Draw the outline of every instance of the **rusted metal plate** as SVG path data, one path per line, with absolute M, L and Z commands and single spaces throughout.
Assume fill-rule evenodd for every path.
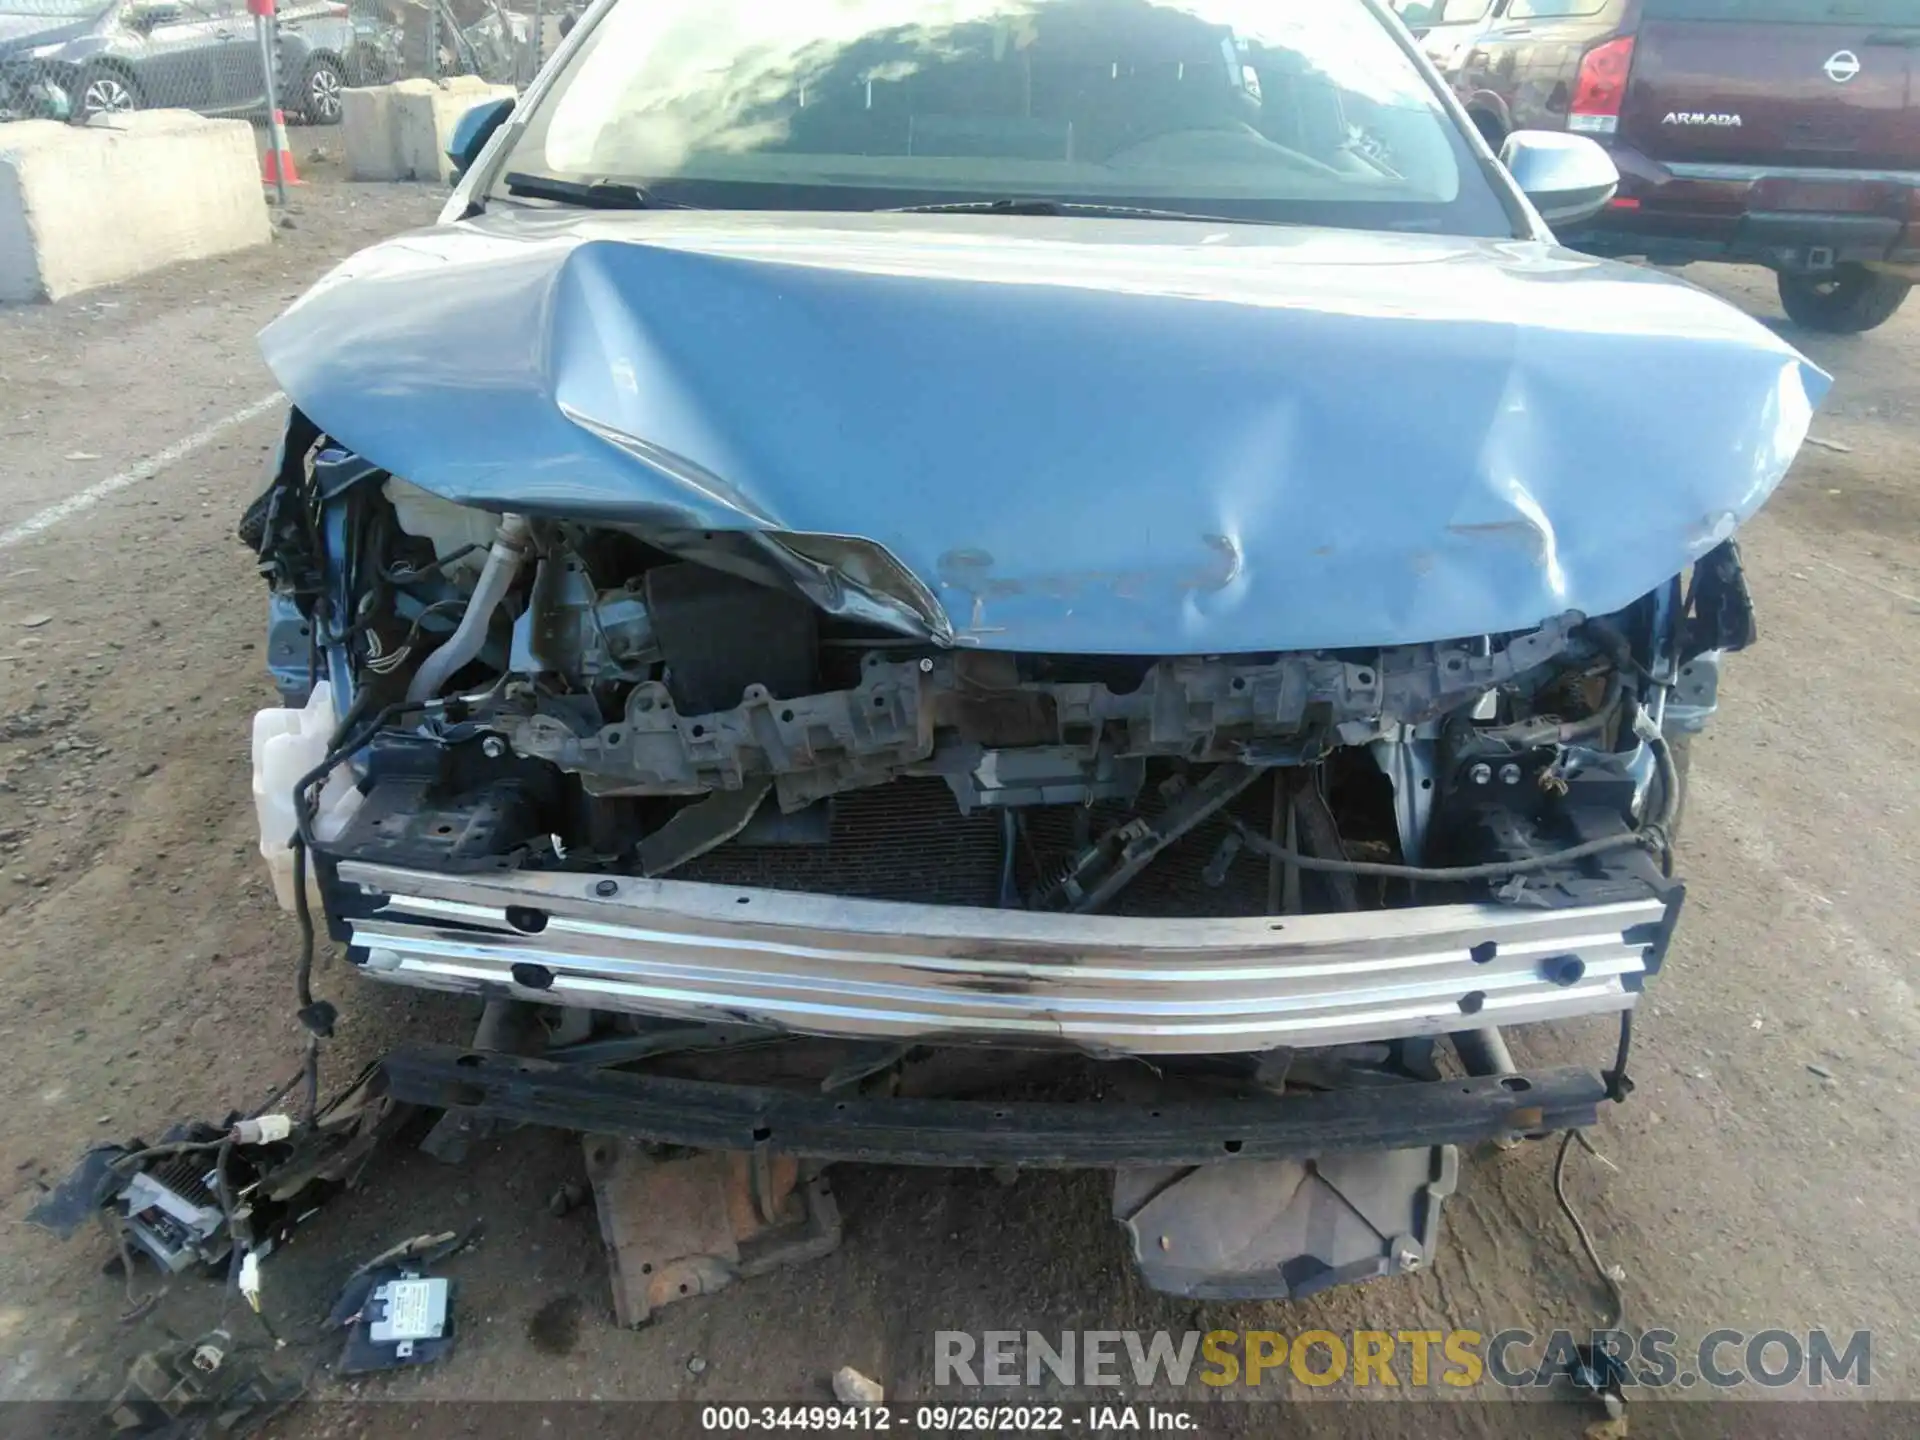
M 719 1290 L 737 1278 L 827 1253 L 839 1243 L 838 1215 L 823 1176 L 802 1177 L 796 1157 L 757 1152 L 700 1151 L 658 1160 L 636 1145 L 608 1135 L 585 1137 L 587 1168 L 612 1279 L 616 1317 L 621 1326 L 636 1327 L 667 1303 Z

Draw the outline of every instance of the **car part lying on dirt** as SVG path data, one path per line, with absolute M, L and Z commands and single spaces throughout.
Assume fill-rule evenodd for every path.
M 250 1434 L 299 1398 L 306 1388 L 301 1380 L 238 1350 L 229 1331 L 218 1328 L 194 1340 L 180 1341 L 140 1354 L 130 1367 L 125 1381 L 106 1414 L 114 1435 L 125 1440 L 203 1440 L 203 1436 L 231 1440 Z
M 442 1232 L 417 1236 L 391 1247 L 354 1269 L 327 1315 L 326 1329 L 347 1331 L 337 1370 L 346 1375 L 430 1364 L 450 1352 L 455 1342 L 452 1281 L 426 1274 L 429 1269 L 471 1245 L 478 1236 L 477 1227 L 464 1232 Z
M 441 224 L 354 256 L 264 332 L 264 354 L 294 406 L 274 475 L 240 527 L 269 586 L 269 665 L 284 703 L 257 722 L 263 847 L 282 895 L 372 980 L 539 1007 L 541 1032 L 453 1057 L 391 1057 L 393 1093 L 448 1107 L 454 1128 L 496 1116 L 697 1148 L 922 1163 L 1089 1165 L 1124 1170 L 1116 1213 L 1169 1239 L 1220 1225 L 1245 1241 L 1214 1256 L 1160 1251 L 1148 1278 L 1192 1293 L 1285 1294 L 1429 1260 L 1453 1147 L 1579 1125 L 1626 1088 L 1628 1017 L 1667 956 L 1684 893 L 1671 865 L 1690 737 L 1713 713 L 1722 658 L 1755 636 L 1735 536 L 1792 462 L 1827 380 L 1767 329 L 1685 284 L 1563 251 L 1375 7 L 1321 0 L 1229 6 L 989 2 L 975 19 L 797 45 L 760 88 L 712 80 L 768 61 L 749 7 L 698 8 L 715 69 L 640 76 L 677 47 L 619 42 L 697 15 L 690 3 L 602 5 L 463 176 Z M 1555 1076 L 1516 1071 L 1503 1029 L 1576 1016 L 1621 1017 L 1612 1064 Z M 586 54 L 628 79 L 615 110 L 571 79 Z M 1604 204 L 1604 157 L 1562 201 Z M 911 33 L 898 81 L 873 68 Z
M 1359 1155 L 1323 1153 L 1313 1158 L 1180 1168 L 1121 1170 L 1116 1179 L 1112 1213 L 1128 1230 L 1135 1262 L 1153 1289 L 1193 1298 L 1261 1298 L 1274 1294 L 1276 1274 L 1294 1299 L 1333 1285 L 1417 1271 L 1435 1258 L 1442 1204 L 1455 1189 L 1459 1162 L 1455 1146 L 1443 1145 Z
M 431 1363 L 443 1357 L 454 1345 L 451 1281 L 426 1275 L 416 1266 L 396 1264 L 373 1269 L 355 1278 L 335 1309 L 347 1311 L 344 1318 L 329 1323 L 349 1330 L 337 1367 L 341 1374 L 357 1374 Z
M 67 1239 L 88 1222 L 102 1222 L 118 1243 L 130 1293 L 133 1287 L 132 1258 L 141 1253 L 166 1277 L 197 1270 L 239 1283 L 245 1261 L 256 1265 L 332 1196 L 354 1184 L 377 1146 L 406 1113 L 387 1095 L 378 1068 L 371 1068 L 304 1125 L 285 1114 L 232 1115 L 220 1126 L 195 1121 L 173 1126 L 153 1145 L 140 1140 L 90 1148 L 73 1171 L 29 1209 L 26 1219 Z
M 587 1135 L 584 1140 L 587 1169 L 612 1281 L 616 1322 L 625 1327 L 641 1326 L 663 1305 L 720 1290 L 737 1279 L 823 1256 L 839 1246 L 840 1217 L 825 1176 L 763 1146 L 749 1152 L 702 1151 L 655 1156 L 612 1135 Z

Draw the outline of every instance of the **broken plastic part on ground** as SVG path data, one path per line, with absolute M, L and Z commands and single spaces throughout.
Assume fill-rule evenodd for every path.
M 301 1398 L 306 1385 L 281 1362 L 237 1344 L 229 1330 L 216 1329 L 195 1339 L 173 1340 L 136 1357 L 104 1417 L 115 1435 L 131 1440 L 198 1440 L 203 1437 L 247 1435 Z
M 376 1068 L 370 1067 L 299 1128 L 283 1113 L 232 1114 L 221 1126 L 199 1121 L 177 1123 L 152 1144 L 139 1139 L 90 1148 L 71 1172 L 29 1209 L 26 1219 L 65 1239 L 97 1222 L 114 1241 L 129 1300 L 128 1319 L 144 1314 L 161 1290 L 182 1274 L 214 1276 L 244 1295 L 250 1273 L 253 1293 L 245 1297 L 257 1312 L 258 1264 L 337 1194 L 355 1186 L 377 1147 L 393 1133 L 406 1114 L 388 1098 Z M 139 1258 L 157 1274 L 159 1286 L 140 1296 Z

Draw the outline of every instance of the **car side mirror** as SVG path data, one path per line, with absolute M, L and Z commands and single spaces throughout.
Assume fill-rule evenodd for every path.
M 1551 226 L 1571 224 L 1590 218 L 1605 207 L 1619 188 L 1620 174 L 1612 158 L 1602 146 L 1588 137 L 1557 132 L 1522 130 L 1507 136 L 1498 157 L 1517 185 Z
M 512 113 L 516 103 L 512 97 L 503 97 L 469 108 L 457 121 L 446 151 L 453 168 L 453 177 L 456 181 L 472 167 L 493 135 Z

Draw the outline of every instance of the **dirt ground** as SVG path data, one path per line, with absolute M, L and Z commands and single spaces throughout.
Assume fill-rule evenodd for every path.
M 273 392 L 251 337 L 332 261 L 379 235 L 432 218 L 435 192 L 321 181 L 307 187 L 273 247 L 47 307 L 0 310 L 0 1087 L 0 1398 L 107 1398 L 134 1350 L 211 1318 L 219 1287 L 181 1282 L 146 1322 L 118 1325 L 126 1300 L 97 1233 L 60 1243 L 20 1218 L 85 1145 L 256 1102 L 299 1062 L 290 1001 L 295 929 L 274 907 L 256 850 L 247 753 L 250 714 L 273 699 L 262 668 L 263 592 L 231 530 L 277 438 L 277 408 L 224 428 L 175 463 L 141 462 Z M 1914 1238 L 1920 810 L 1920 303 L 1883 330 L 1856 340 L 1791 337 L 1838 377 L 1810 446 L 1746 540 L 1764 640 L 1732 663 L 1721 715 L 1697 748 L 1681 861 L 1691 892 L 1676 948 L 1641 1014 L 1632 1102 L 1607 1112 L 1595 1138 L 1618 1170 L 1579 1164 L 1573 1186 L 1607 1257 L 1623 1267 L 1632 1321 L 1696 1336 L 1715 1327 L 1872 1330 L 1874 1394 L 1920 1400 L 1920 1250 Z M 399 1149 L 267 1264 L 267 1307 L 294 1341 L 287 1358 L 322 1368 L 333 1350 L 311 1342 L 315 1315 L 351 1265 L 399 1237 L 485 1219 L 485 1239 L 447 1268 L 459 1283 L 460 1347 L 440 1366 L 351 1387 L 314 1368 L 319 1394 L 537 1400 L 637 1398 L 822 1400 L 833 1368 L 852 1363 L 905 1399 L 930 1395 L 935 1329 L 1549 1328 L 1595 1323 L 1605 1301 L 1553 1207 L 1546 1146 L 1472 1161 L 1431 1272 L 1289 1306 L 1192 1304 L 1149 1293 L 1134 1275 L 1101 1178 L 844 1169 L 836 1173 L 847 1238 L 831 1258 L 679 1306 L 639 1333 L 616 1329 L 591 1208 L 554 1217 L 547 1198 L 582 1171 L 577 1140 L 530 1130 L 488 1144 L 457 1168 Z M 344 1014 L 326 1069 L 336 1082 L 403 1035 L 463 1042 L 474 1018 L 467 1005 L 361 984 L 336 959 L 316 979 Z M 1611 1025 L 1552 1026 L 1518 1041 L 1522 1064 L 1599 1063 L 1610 1057 Z M 1783 325 L 1766 276 L 1702 268 L 1692 276 L 1771 323 Z M 7 538 L 47 507 L 113 478 L 126 484 L 25 537 Z M 1476 1433 L 1411 1410 L 1370 1421 L 1369 1434 Z M 1577 1436 L 1592 1414 L 1564 1405 L 1541 1411 L 1535 1434 Z M 1634 465 L 1633 420 L 1622 416 L 1617 464 Z M 329 1421 L 295 1415 L 282 1433 L 328 1433 Z

